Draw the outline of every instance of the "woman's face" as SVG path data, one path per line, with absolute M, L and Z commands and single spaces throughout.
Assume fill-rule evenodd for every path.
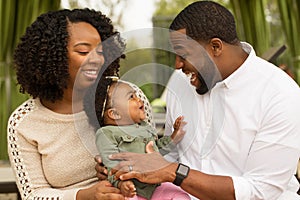
M 102 50 L 101 39 L 100 35 L 94 27 L 88 23 L 84 22 L 79 22 L 75 23 L 69 23 L 68 26 L 69 39 L 67 48 L 68 48 L 69 69 L 70 79 L 68 85 L 69 90 L 77 89 L 81 90 L 86 88 L 93 84 L 97 77 L 100 70 L 104 63 L 104 58 Z

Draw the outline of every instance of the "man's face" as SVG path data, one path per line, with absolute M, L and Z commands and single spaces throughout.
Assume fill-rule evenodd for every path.
M 186 34 L 186 29 L 179 29 L 181 30 L 171 32 L 170 35 L 171 42 L 173 49 L 176 54 L 175 67 L 177 69 L 181 69 L 183 73 L 190 77 L 190 81 L 191 85 L 195 86 L 196 89 L 199 94 L 203 94 L 207 92 L 214 85 L 213 80 L 215 76 L 217 69 L 214 63 L 203 46 L 198 42 L 190 38 Z

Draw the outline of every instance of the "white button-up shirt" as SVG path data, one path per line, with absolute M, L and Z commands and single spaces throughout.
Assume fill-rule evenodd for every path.
M 295 174 L 300 152 L 300 90 L 298 85 L 287 75 L 281 70 L 272 64 L 256 56 L 250 44 L 242 43 L 244 50 L 250 54 L 245 62 L 236 71 L 223 81 L 219 82 L 206 95 L 198 95 L 194 87 L 190 85 L 189 80 L 181 71 L 176 71 L 171 78 L 167 87 L 167 101 L 166 134 L 172 133 L 173 123 L 177 117 L 183 115 L 187 123 L 186 127 L 186 134 L 183 139 L 178 145 L 178 151 L 173 152 L 166 156 L 168 160 L 182 162 L 197 170 L 210 174 L 231 176 L 234 184 L 236 200 L 261 199 L 277 199 L 281 196 L 290 194 L 289 199 L 298 199 L 296 192 L 299 187 Z

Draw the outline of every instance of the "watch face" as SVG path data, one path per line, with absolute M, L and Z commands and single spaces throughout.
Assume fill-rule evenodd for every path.
M 179 167 L 177 171 L 177 173 L 181 174 L 186 176 L 188 174 L 189 168 L 188 167 L 183 165 L 179 165 Z

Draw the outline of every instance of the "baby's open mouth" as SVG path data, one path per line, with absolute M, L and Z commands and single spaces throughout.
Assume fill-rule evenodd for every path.
M 143 105 L 139 107 L 139 109 L 144 110 L 144 105 Z

